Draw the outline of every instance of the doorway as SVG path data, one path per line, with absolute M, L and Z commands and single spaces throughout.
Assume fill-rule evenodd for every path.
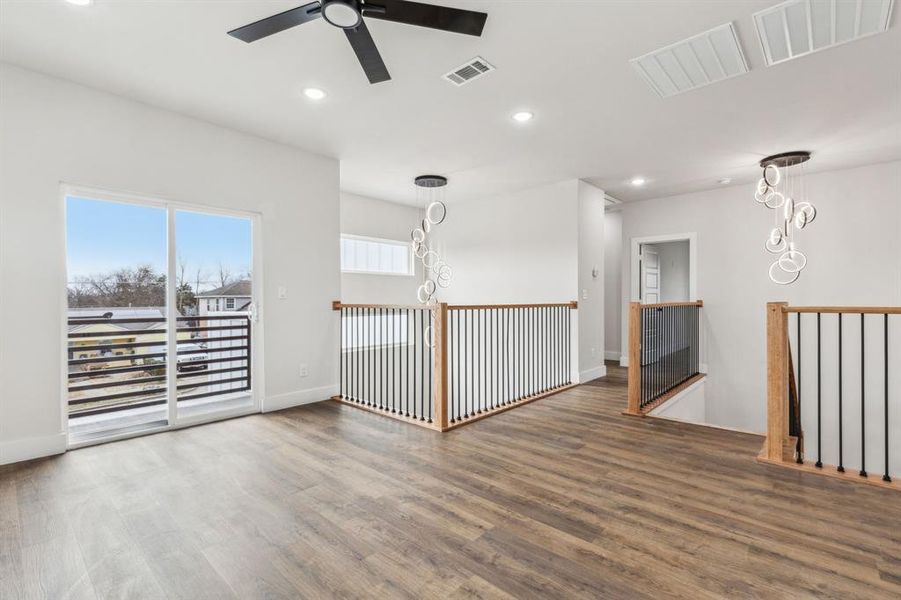
M 681 233 L 665 235 L 631 238 L 630 270 L 630 288 L 629 301 L 650 304 L 673 302 L 688 302 L 697 300 L 697 233 Z
M 67 260 L 64 404 L 70 448 L 260 411 L 260 401 L 254 381 L 262 357 L 254 340 L 259 334 L 259 286 L 254 276 L 259 234 L 258 216 L 94 191 L 64 190 Z
M 639 286 L 639 299 L 644 304 L 650 304 L 680 302 L 688 302 L 690 298 L 691 272 L 690 263 L 690 249 L 688 240 L 673 241 L 641 244 L 639 248 L 640 273 Z

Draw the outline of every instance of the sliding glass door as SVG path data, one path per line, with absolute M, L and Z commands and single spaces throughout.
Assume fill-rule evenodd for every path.
M 180 210 L 175 212 L 176 271 L 177 373 L 176 380 L 177 414 L 179 418 L 194 417 L 212 412 L 238 409 L 249 406 L 252 381 L 252 338 L 254 316 L 252 262 L 252 221 L 246 218 Z
M 66 384 L 65 407 L 68 414 L 70 445 L 80 445 L 259 410 L 252 375 L 258 361 L 254 339 L 258 331 L 253 242 L 258 224 L 254 215 L 224 214 L 169 203 L 74 191 L 66 195 L 67 233 Z

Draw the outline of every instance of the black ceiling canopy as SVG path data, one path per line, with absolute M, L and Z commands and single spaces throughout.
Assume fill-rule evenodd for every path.
M 388 71 L 362 17 L 373 18 L 474 36 L 481 36 L 487 17 L 486 13 L 458 9 L 404 0 L 320 0 L 263 19 L 228 32 L 233 37 L 249 43 L 321 17 L 331 25 L 343 29 L 371 84 L 391 80 Z

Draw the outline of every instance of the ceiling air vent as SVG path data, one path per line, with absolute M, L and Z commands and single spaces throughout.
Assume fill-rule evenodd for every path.
M 445 74 L 444 78 L 457 86 L 462 86 L 496 69 L 481 57 L 475 57 L 475 58 Z
M 829 2 L 825 0 L 790 0 L 754 14 L 754 20 L 760 42 L 768 65 L 776 64 L 851 41 L 886 31 L 889 25 L 893 0 L 842 0 Z
M 748 67 L 731 22 L 629 61 L 661 97 L 668 97 L 701 87 L 748 72 Z

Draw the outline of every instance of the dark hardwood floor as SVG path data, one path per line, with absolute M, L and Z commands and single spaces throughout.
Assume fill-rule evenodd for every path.
M 624 373 L 614 366 L 610 376 L 442 435 L 334 402 L 330 402 L 74 451 L 60 457 L 0 468 L 0 598 L 321 598 L 336 597 L 409 598 L 747 598 L 827 597 L 840 598 L 901 598 L 901 504 L 897 493 L 755 463 L 761 437 L 659 420 L 621 416 L 625 403 Z

